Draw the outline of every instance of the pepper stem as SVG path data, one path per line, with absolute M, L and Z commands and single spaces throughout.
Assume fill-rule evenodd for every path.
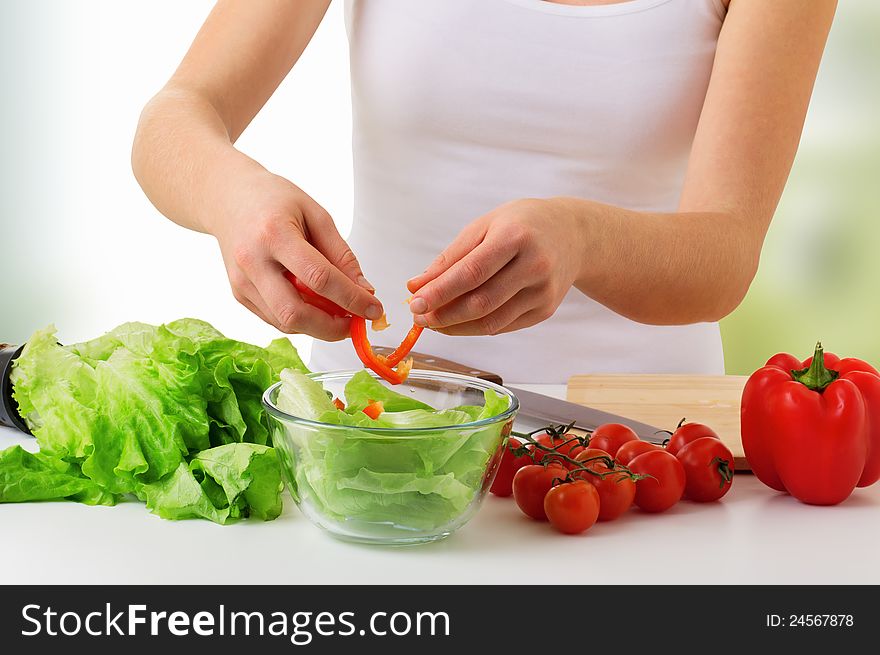
M 791 371 L 793 379 L 803 384 L 813 391 L 821 392 L 829 385 L 839 377 L 838 371 L 829 370 L 824 363 L 824 354 L 821 342 L 817 342 L 816 347 L 812 361 L 809 367 L 804 369 Z

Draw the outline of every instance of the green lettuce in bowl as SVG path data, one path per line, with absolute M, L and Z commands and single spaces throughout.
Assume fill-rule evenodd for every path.
M 274 442 L 290 492 L 307 518 L 336 537 L 357 542 L 393 544 L 419 543 L 443 538 L 466 523 L 476 512 L 495 475 L 498 460 L 518 407 L 518 401 L 508 390 L 483 380 L 447 373 L 414 370 L 406 382 L 393 388 L 368 371 L 312 374 L 287 369 L 264 396 Z M 362 410 L 377 400 L 385 409 L 374 420 Z M 344 401 L 345 409 L 338 409 L 332 399 Z

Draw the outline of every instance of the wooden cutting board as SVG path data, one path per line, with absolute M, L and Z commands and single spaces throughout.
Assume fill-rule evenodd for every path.
M 657 375 L 620 375 L 578 375 L 570 378 L 567 390 L 567 400 L 647 423 L 663 429 L 673 430 L 683 417 L 689 422 L 705 423 L 715 430 L 734 455 L 736 470 L 750 470 L 743 451 L 740 435 L 740 400 L 747 376 Z

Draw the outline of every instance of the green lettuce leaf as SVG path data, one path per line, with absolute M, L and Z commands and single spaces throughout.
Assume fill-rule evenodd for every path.
M 417 409 L 433 411 L 432 407 L 410 396 L 397 392 L 380 382 L 365 370 L 357 373 L 346 383 L 345 392 L 346 412 L 353 414 L 361 411 L 372 401 L 381 401 L 386 412 L 398 412 Z
M 338 411 L 320 383 L 315 381 L 300 371 L 287 369 L 283 371 L 280 376 L 282 384 L 276 402 L 277 407 L 291 416 L 312 420 L 318 420 L 323 415 Z
M 441 410 L 437 411 L 421 409 L 414 409 L 403 411 L 393 412 L 383 411 L 374 422 L 377 427 L 403 429 L 440 427 L 463 424 L 472 421 L 469 413 L 454 409 Z
M 256 444 L 240 444 L 236 443 L 216 447 L 197 454 L 188 466 L 182 463 L 173 474 L 158 482 L 142 486 L 138 493 L 146 502 L 148 509 L 163 518 L 175 520 L 193 518 L 204 518 L 223 524 L 250 516 L 266 520 L 277 518 L 282 509 L 281 493 L 283 489 L 277 457 L 273 448 Z
M 68 499 L 91 505 L 115 505 L 117 498 L 83 475 L 75 466 L 39 453 L 31 453 L 18 446 L 13 446 L 0 453 L 0 501 L 5 503 Z
M 67 346 L 58 345 L 53 326 L 36 332 L 28 341 L 11 374 L 14 397 L 41 450 L 37 461 L 14 453 L 0 460 L 0 479 L 13 480 L 27 473 L 27 485 L 10 483 L 7 490 L 0 486 L 0 501 L 14 502 L 60 498 L 101 502 L 128 493 L 151 498 L 151 508 L 161 515 L 166 502 L 168 516 L 178 512 L 222 522 L 245 515 L 277 517 L 276 506 L 266 491 L 277 482 L 277 456 L 251 450 L 251 443 L 264 447 L 270 442 L 269 424 L 260 397 L 284 369 L 307 371 L 295 349 L 285 338 L 273 341 L 266 349 L 227 338 L 209 324 L 195 319 L 183 319 L 164 325 L 126 323 L 91 341 Z M 220 446 L 249 444 L 249 448 L 228 450 L 239 458 L 222 469 L 253 477 L 242 491 L 232 488 L 230 478 L 219 470 L 208 474 L 207 468 L 221 464 L 199 463 L 194 470 L 204 479 L 220 486 L 226 501 L 210 495 L 218 504 L 200 511 L 180 509 L 203 502 L 202 495 L 217 491 L 208 483 L 192 488 L 187 478 L 196 478 L 190 467 L 202 453 Z M 68 475 L 67 487 L 59 481 L 58 474 Z M 183 495 L 173 500 L 171 489 Z M 82 490 L 64 493 L 86 483 Z M 36 482 L 42 474 L 45 484 Z
M 432 529 L 451 523 L 476 498 L 483 486 L 487 465 L 503 442 L 501 421 L 478 427 L 465 427 L 469 422 L 502 414 L 507 408 L 507 399 L 491 391 L 486 392 L 484 406 L 464 406 L 438 412 L 406 395 L 391 392 L 365 372 L 354 376 L 346 386 L 346 412 L 330 407 L 317 417 L 322 422 L 339 425 L 340 429 L 313 429 L 292 422 L 283 426 L 286 434 L 276 438 L 275 443 L 292 492 L 303 502 L 313 505 L 321 514 L 340 521 L 355 517 L 359 520 L 380 523 L 391 522 L 414 529 Z M 318 383 L 308 378 L 283 375 L 278 404 L 282 410 L 294 414 L 283 398 L 302 398 L 303 378 L 309 382 L 309 396 L 322 405 L 327 397 Z M 386 410 L 375 421 L 359 411 L 349 412 L 369 399 L 382 400 Z M 393 427 L 400 430 L 391 435 L 370 430 L 383 427 Z M 419 430 L 434 427 L 442 430 L 425 432 Z

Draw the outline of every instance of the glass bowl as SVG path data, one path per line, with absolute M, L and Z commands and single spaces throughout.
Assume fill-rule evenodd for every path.
M 508 399 L 508 408 L 499 415 L 459 425 L 421 428 L 363 428 L 324 423 L 293 416 L 279 409 L 276 404 L 281 382 L 275 384 L 263 394 L 263 403 L 268 413 L 271 433 L 289 491 L 303 514 L 313 523 L 338 538 L 349 541 L 393 545 L 424 543 L 444 538 L 463 525 L 476 513 L 494 478 L 520 402 L 504 387 L 475 378 L 450 373 L 413 370 L 405 382 L 390 388 L 441 410 L 463 405 L 484 405 L 484 390 L 491 390 Z M 341 371 L 309 375 L 335 397 L 344 398 L 344 387 L 356 371 Z

